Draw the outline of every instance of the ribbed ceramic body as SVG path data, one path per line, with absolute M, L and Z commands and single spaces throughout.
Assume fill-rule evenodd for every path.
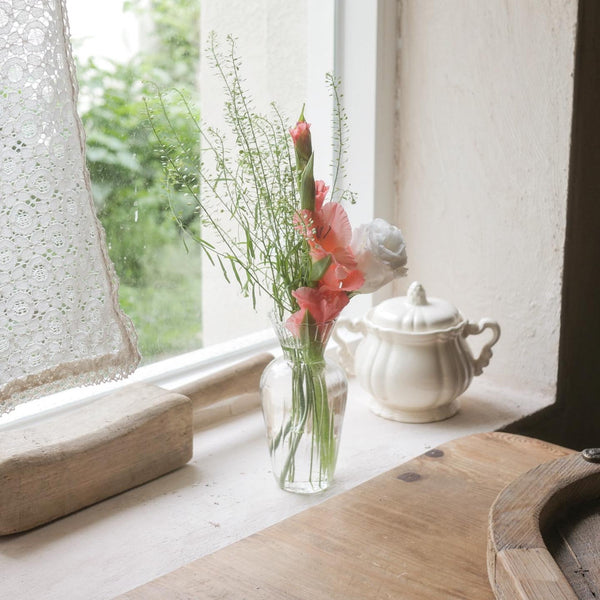
M 354 372 L 362 386 L 369 394 L 371 411 L 384 417 L 405 422 L 420 423 L 442 420 L 455 414 L 458 409 L 458 397 L 466 390 L 474 376 L 480 375 L 492 357 L 492 347 L 500 338 L 500 328 L 497 322 L 483 318 L 477 323 L 470 322 L 449 302 L 436 298 L 428 298 L 422 285 L 415 281 L 408 289 L 407 296 L 388 299 L 375 307 L 361 320 L 340 322 L 338 327 L 364 336 L 353 357 L 343 336 L 336 332 L 335 337 L 340 347 L 340 358 L 347 369 Z M 479 355 L 475 360 L 465 340 L 467 336 L 479 334 L 486 330 L 491 331 L 491 337 L 482 347 Z
M 414 423 L 435 421 L 451 417 L 458 409 L 456 398 L 466 390 L 472 379 L 474 372 L 472 355 L 461 335 L 465 322 L 442 332 L 426 333 L 402 333 L 371 326 L 366 322 L 365 337 L 358 346 L 355 359 L 355 369 L 358 380 L 372 398 L 370 405 L 372 411 L 386 418 Z

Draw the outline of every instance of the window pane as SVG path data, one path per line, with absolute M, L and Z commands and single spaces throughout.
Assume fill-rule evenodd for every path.
M 276 0 L 254 0 L 243 3 L 202 0 L 106 0 L 96 4 L 86 0 L 66 0 L 80 85 L 80 113 L 86 130 L 88 165 L 98 214 L 106 230 L 109 251 L 119 277 L 121 305 L 134 321 L 145 362 L 231 339 L 267 326 L 268 301 L 264 301 L 255 312 L 249 299 L 243 297 L 234 283 L 226 284 L 219 268 L 212 267 L 192 240 L 184 245 L 183 236 L 169 209 L 164 187 L 160 151 L 147 122 L 144 98 L 156 98 L 156 87 L 182 89 L 207 122 L 223 128 L 222 109 L 224 100 L 221 87 L 200 50 L 206 43 L 208 32 L 215 30 L 223 42 L 227 33 L 236 36 L 245 79 L 259 112 L 268 113 L 270 101 L 276 101 L 293 125 L 307 97 L 312 77 L 324 88 L 324 74 L 332 68 L 333 29 L 316 41 L 328 51 L 315 51 L 314 27 L 309 22 L 331 23 L 332 1 L 287 3 Z M 190 148 L 189 165 L 200 164 L 200 152 L 193 128 L 174 102 L 168 111 L 174 127 Z M 188 227 L 198 228 L 197 215 L 182 191 L 169 196 Z M 320 97 L 311 113 L 327 115 L 323 122 L 323 141 L 327 141 L 328 112 Z M 328 155 L 324 150 L 319 163 L 328 165 Z M 306 118 L 312 120 L 309 106 Z

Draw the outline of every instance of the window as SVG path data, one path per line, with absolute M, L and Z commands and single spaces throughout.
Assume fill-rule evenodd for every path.
M 105 228 L 110 254 L 120 279 L 120 301 L 138 331 L 140 349 L 146 363 L 165 357 L 221 342 L 265 327 L 268 307 L 261 307 L 256 314 L 235 287 L 223 281 L 221 271 L 202 257 L 198 246 L 191 242 L 185 248 L 180 229 L 172 217 L 166 201 L 158 143 L 148 125 L 143 97 L 156 97 L 155 87 L 183 90 L 202 113 L 202 120 L 226 130 L 222 117 L 223 97 L 220 84 L 200 49 L 211 30 L 234 34 L 248 86 L 258 110 L 267 113 L 270 101 L 275 100 L 293 125 L 304 101 L 308 101 L 308 111 L 328 124 L 328 97 L 307 98 L 308 89 L 324 88 L 324 74 L 333 69 L 333 29 L 331 25 L 331 3 L 323 2 L 317 6 L 251 2 L 234 9 L 222 3 L 193 0 L 111 0 L 91 11 L 86 0 L 67 0 L 80 86 L 80 110 L 87 137 L 87 157 L 98 214 Z M 170 115 L 178 136 L 197 154 L 188 157 L 192 164 L 201 162 L 200 149 L 193 127 L 174 103 Z M 309 18 L 330 23 L 317 55 L 309 57 Z M 197 215 L 183 196 L 172 198 L 186 225 L 194 229 Z M 313 71 L 318 72 L 318 84 L 308 84 Z M 324 151 L 321 160 L 327 170 L 328 154 Z M 327 141 L 327 127 L 322 127 L 322 142 Z
M 226 11 L 227 3 L 205 0 L 200 7 L 200 40 L 212 29 L 237 35 L 248 83 L 260 106 L 274 98 L 293 121 L 303 101 L 307 101 L 307 115 L 315 130 L 324 131 L 329 125 L 328 99 L 323 76 L 334 67 L 342 78 L 351 131 L 351 152 L 347 176 L 361 200 L 351 217 L 355 223 L 371 219 L 374 212 L 389 219 L 393 204 L 391 173 L 381 171 L 386 158 L 393 159 L 392 147 L 385 147 L 391 137 L 393 118 L 393 100 L 388 81 L 394 77 L 396 1 L 382 0 L 372 3 L 311 0 L 295 5 L 269 0 L 244 3 L 234 11 Z M 126 240 L 137 244 L 146 266 L 156 266 L 152 258 L 161 252 L 150 246 L 167 235 L 167 243 L 158 246 L 173 253 L 175 269 L 159 265 L 168 278 L 160 287 L 155 273 L 147 275 L 143 286 L 133 277 L 139 255 L 126 251 L 114 261 L 121 270 L 121 300 L 132 317 L 132 307 L 139 312 L 136 328 L 143 334 L 139 319 L 148 320 L 155 309 L 159 317 L 179 318 L 184 330 L 183 340 L 150 340 L 142 350 L 146 357 L 156 359 L 240 336 L 265 327 L 267 307 L 257 317 L 246 298 L 241 298 L 233 286 L 226 287 L 220 276 L 213 277 L 199 256 L 186 254 L 167 218 L 158 222 L 156 234 L 148 236 L 147 243 L 136 235 L 146 217 L 145 212 L 157 209 L 148 198 L 149 188 L 158 193 L 160 186 L 154 179 L 151 185 L 137 180 L 137 191 L 145 195 L 132 200 L 127 194 L 136 190 L 139 156 L 122 146 L 130 136 L 108 139 L 96 131 L 88 132 L 88 157 L 102 165 L 102 156 L 111 169 L 135 175 L 125 183 L 124 219 L 116 228 L 116 236 L 108 240 L 114 252 Z M 103 93 L 111 89 L 124 114 L 107 126 L 131 133 L 131 111 L 122 100 L 125 87 L 142 50 L 156 48 L 149 2 L 134 0 L 123 14 L 119 0 L 103 3 L 95 15 L 90 4 L 84 1 L 78 14 L 76 0 L 68 0 L 75 50 L 83 63 L 93 56 L 96 70 L 80 71 L 83 116 L 96 109 L 96 121 L 101 121 Z M 200 350 L 140 369 L 141 377 L 168 377 L 206 363 L 231 344 L 211 350 Z M 208 120 L 220 113 L 218 97 L 210 91 L 201 61 L 199 83 L 203 116 Z M 182 286 L 172 300 L 149 308 L 143 288 L 154 287 L 165 293 L 174 283 Z M 81 12 L 104 31 L 118 36 L 92 46 L 93 35 L 79 31 Z M 153 6 L 169 21 L 168 4 L 194 11 L 192 0 L 153 1 Z M 329 160 L 327 139 L 317 154 L 317 172 L 326 173 Z M 352 302 L 352 311 L 362 313 L 372 300 L 366 296 Z M 97 179 L 95 189 L 101 212 L 108 193 Z M 113 65 L 98 59 L 98 50 L 110 49 Z M 123 28 L 115 27 L 116 15 L 126 18 Z M 159 329 L 152 321 L 147 328 L 152 335 Z M 377 193 L 379 188 L 388 184 L 388 193 Z M 84 37 L 89 50 L 77 40 Z M 121 88 L 113 86 L 119 75 Z M 177 329 L 167 324 L 165 331 Z M 102 16 L 109 24 L 103 26 Z

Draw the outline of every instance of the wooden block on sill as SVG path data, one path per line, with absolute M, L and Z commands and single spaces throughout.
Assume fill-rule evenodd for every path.
M 190 400 L 185 396 L 152 385 L 136 383 L 79 407 L 65 410 L 37 421 L 4 431 L 0 437 L 0 536 L 27 530 L 73 512 L 158 477 L 183 465 L 191 458 L 193 447 L 192 411 Z

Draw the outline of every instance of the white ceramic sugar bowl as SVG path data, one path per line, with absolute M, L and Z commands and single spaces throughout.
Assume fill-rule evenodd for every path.
M 370 407 L 373 412 L 385 418 L 412 423 L 424 423 L 445 419 L 455 414 L 458 409 L 457 397 L 467 389 L 474 375 L 479 375 L 488 364 L 492 355 L 491 348 L 500 338 L 500 328 L 497 322 L 487 319 L 471 324 L 453 305 L 443 299 L 427 298 L 423 285 L 414 281 L 405 296 L 388 299 L 370 310 L 364 318 L 357 321 L 340 320 L 334 336 L 340 345 L 340 359 L 346 368 L 353 369 L 361 385 L 371 396 Z M 465 340 L 468 335 L 478 334 L 487 329 L 491 330 L 492 338 L 484 345 L 478 358 L 474 358 Z M 344 336 L 339 334 L 345 328 L 363 335 L 352 361 Z

